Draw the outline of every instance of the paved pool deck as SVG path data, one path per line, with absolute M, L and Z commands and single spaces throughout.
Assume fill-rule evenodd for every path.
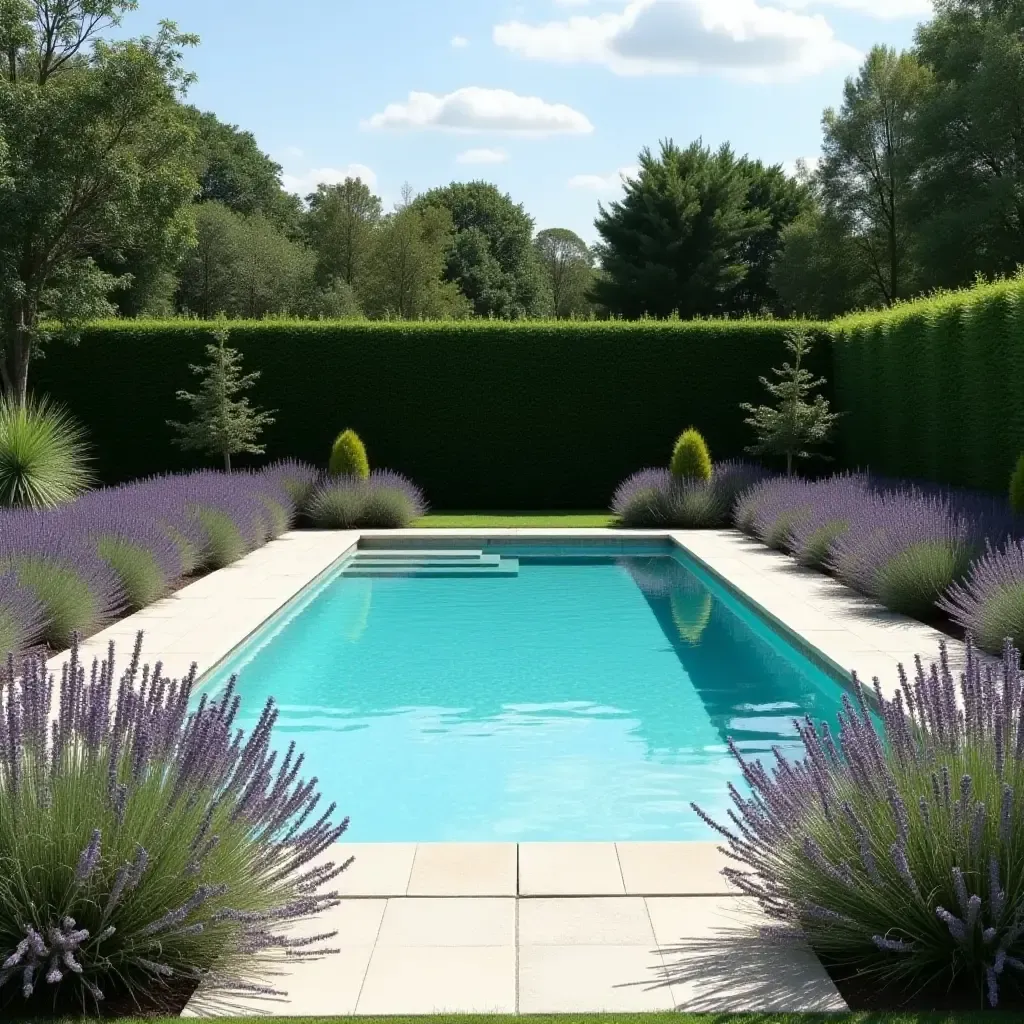
M 730 888 L 719 873 L 726 860 L 714 843 L 610 843 L 340 844 L 333 858 L 355 856 L 354 864 L 333 884 L 346 898 L 326 918 L 296 926 L 296 934 L 338 929 L 339 954 L 292 966 L 266 983 L 289 992 L 288 998 L 227 1003 L 194 998 L 184 1015 L 244 1014 L 276 1016 L 425 1014 L 442 1012 L 521 1013 L 682 1010 L 715 1012 L 844 1010 L 846 1005 L 809 949 L 772 947 L 757 937 L 755 925 L 767 923 L 756 905 Z M 943 634 L 882 609 L 837 583 L 733 531 L 635 531 L 600 529 L 416 530 L 398 531 L 292 532 L 88 639 L 81 648 L 84 659 L 103 656 L 112 639 L 124 664 L 140 629 L 145 631 L 144 660 L 162 660 L 165 673 L 180 677 L 194 663 L 206 673 L 277 611 L 366 539 L 427 547 L 440 540 L 547 539 L 583 544 L 598 540 L 622 546 L 641 540 L 671 539 L 728 587 L 742 594 L 812 657 L 839 673 L 879 678 L 885 693 L 895 686 L 900 661 L 911 671 L 915 655 L 935 659 Z M 962 656 L 961 645 L 947 641 L 954 662 Z M 66 654 L 49 662 L 58 674 Z

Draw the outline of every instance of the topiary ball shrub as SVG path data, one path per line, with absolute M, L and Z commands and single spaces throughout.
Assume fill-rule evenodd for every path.
M 1024 452 L 1018 459 L 1011 477 L 1009 489 L 1009 500 L 1012 511 L 1018 515 L 1024 514 Z
M 682 433 L 675 444 L 670 464 L 670 471 L 676 480 L 710 481 L 712 474 L 712 463 L 707 445 L 703 437 L 696 429 L 691 427 Z
M 981 648 L 992 653 L 998 652 L 1003 638 L 1009 637 L 1017 649 L 1024 649 L 1024 541 L 1011 540 L 999 547 L 989 546 L 983 555 L 971 567 L 964 582 L 953 584 L 939 602 L 940 608 L 975 638 Z
M 49 508 L 71 501 L 91 485 L 94 478 L 89 466 L 90 457 L 84 431 L 66 410 L 45 398 L 37 399 L 30 397 L 24 405 L 9 396 L 0 398 L 0 507 Z
M 352 429 L 346 429 L 337 437 L 332 448 L 328 465 L 328 474 L 334 477 L 344 477 L 349 476 L 364 480 L 369 479 L 370 469 L 365 447 L 358 435 Z
M 178 683 L 140 666 L 142 634 L 123 675 L 116 680 L 113 649 L 89 679 L 73 645 L 59 688 L 59 713 L 50 732 L 51 687 L 43 659 L 31 659 L 17 673 L 12 658 L 0 683 L 9 696 L 0 729 L 0 1011 L 8 1016 L 96 1014 L 102 999 L 111 1016 L 153 1010 L 176 1015 L 197 986 L 200 997 L 274 992 L 261 980 L 275 962 L 327 952 L 317 944 L 332 936 L 287 937 L 279 929 L 339 903 L 329 884 L 346 866 L 324 858 L 348 825 L 333 823 L 334 803 L 314 819 L 319 799 L 315 783 L 299 778 L 303 760 L 292 743 L 282 758 L 271 746 L 277 711 L 271 699 L 248 738 L 233 727 L 240 703 L 232 680 L 217 699 L 203 698 L 190 710 L 196 670 Z
M 306 510 L 306 515 L 314 527 L 321 529 L 392 528 L 405 528 L 426 513 L 427 507 L 422 491 L 400 474 L 387 470 L 376 470 L 365 480 L 355 477 L 328 477 L 314 490 Z
M 984 666 L 969 642 L 965 671 L 956 680 L 943 646 L 939 663 L 926 670 L 919 660 L 913 680 L 904 678 L 890 701 L 875 682 L 875 716 L 863 688 L 855 679 L 855 701 L 845 696 L 836 739 L 825 724 L 818 731 L 809 720 L 796 722 L 807 756 L 791 763 L 778 754 L 773 769 L 745 759 L 730 738 L 729 744 L 751 790 L 749 797 L 734 790 L 730 824 L 716 823 L 694 804 L 695 811 L 725 838 L 736 865 L 722 872 L 781 925 L 765 932 L 779 939 L 802 934 L 836 977 L 892 993 L 894 1000 L 936 998 L 946 1006 L 960 998 L 996 1006 L 1000 999 L 1019 998 L 1024 977 L 1024 883 L 1019 850 L 1024 791 L 1024 687 L 1017 651 L 1008 647 L 1000 671 Z

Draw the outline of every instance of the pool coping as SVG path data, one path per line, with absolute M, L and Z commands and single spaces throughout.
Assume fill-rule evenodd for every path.
M 441 1011 L 521 1013 L 656 1010 L 778 1011 L 841 1010 L 846 1006 L 816 959 L 807 950 L 791 949 L 772 969 L 714 980 L 722 950 L 695 970 L 696 950 L 740 913 L 748 925 L 768 922 L 720 878 L 724 857 L 715 843 L 677 841 L 658 843 L 339 844 L 337 852 L 357 857 L 340 881 L 344 898 L 332 921 L 317 924 L 342 930 L 342 953 L 289 969 L 294 995 L 269 1006 L 262 1000 L 211 1011 L 196 997 L 184 1015 L 242 1011 L 272 1015 L 429 1013 Z M 734 531 L 631 531 L 603 528 L 439 528 L 396 531 L 293 531 L 84 641 L 80 652 L 87 663 L 114 641 L 124 662 L 140 628 L 148 633 L 142 656 L 159 652 L 166 675 L 181 676 L 194 660 L 202 675 L 221 663 L 313 584 L 333 573 L 364 539 L 425 546 L 434 541 L 529 540 L 627 545 L 668 541 L 837 679 L 880 677 L 883 693 L 896 686 L 898 663 L 912 666 L 914 654 L 933 660 L 942 641 L 955 655 L 961 646 L 920 623 L 886 612 L 830 578 L 806 569 Z M 740 960 L 746 968 L 765 959 L 747 926 Z M 477 933 L 498 919 L 515 927 L 482 945 Z M 47 662 L 58 673 L 67 651 Z

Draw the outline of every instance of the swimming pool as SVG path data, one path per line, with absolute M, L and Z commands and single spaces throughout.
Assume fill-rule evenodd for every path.
M 352 818 L 347 838 L 355 842 L 411 841 L 688 840 L 714 837 L 689 807 L 693 799 L 716 817 L 724 817 L 728 782 L 745 787 L 725 740 L 730 735 L 748 756 L 769 756 L 772 746 L 799 751 L 793 718 L 805 714 L 834 723 L 843 692 L 841 684 L 678 550 L 668 545 L 516 544 L 506 541 L 413 549 L 362 548 L 316 582 L 216 668 L 203 685 L 214 692 L 235 672 L 243 704 L 240 725 L 249 729 L 270 694 L 279 702 L 278 743 L 294 740 L 306 756 L 304 775 L 318 775 L 323 796 Z

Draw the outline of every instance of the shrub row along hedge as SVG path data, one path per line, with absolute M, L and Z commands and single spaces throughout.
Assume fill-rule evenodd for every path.
M 832 324 L 836 408 L 845 412 L 838 435 L 840 463 L 850 468 L 869 468 L 874 473 L 1005 492 L 1017 456 L 1024 448 L 1024 277 L 911 302 L 881 313 L 857 314 Z
M 251 398 L 260 407 L 276 410 L 276 423 L 266 431 L 267 460 L 289 457 L 322 464 L 339 429 L 352 426 L 365 440 L 372 464 L 385 464 L 419 482 L 439 509 L 603 508 L 619 482 L 638 466 L 666 463 L 665 442 L 690 422 L 700 427 L 716 460 L 740 455 L 751 439 L 738 404 L 761 397 L 759 378 L 783 360 L 786 323 L 765 321 L 712 322 L 339 323 L 243 322 L 232 324 L 230 344 L 243 352 L 245 369 L 262 371 Z M 109 322 L 90 327 L 76 348 L 57 342 L 33 369 L 35 387 L 66 403 L 87 428 L 99 456 L 97 470 L 106 483 L 200 465 L 174 448 L 166 421 L 182 416 L 175 392 L 195 386 L 188 364 L 201 361 L 210 325 L 180 322 Z M 828 345 L 818 345 L 816 370 L 830 375 Z

